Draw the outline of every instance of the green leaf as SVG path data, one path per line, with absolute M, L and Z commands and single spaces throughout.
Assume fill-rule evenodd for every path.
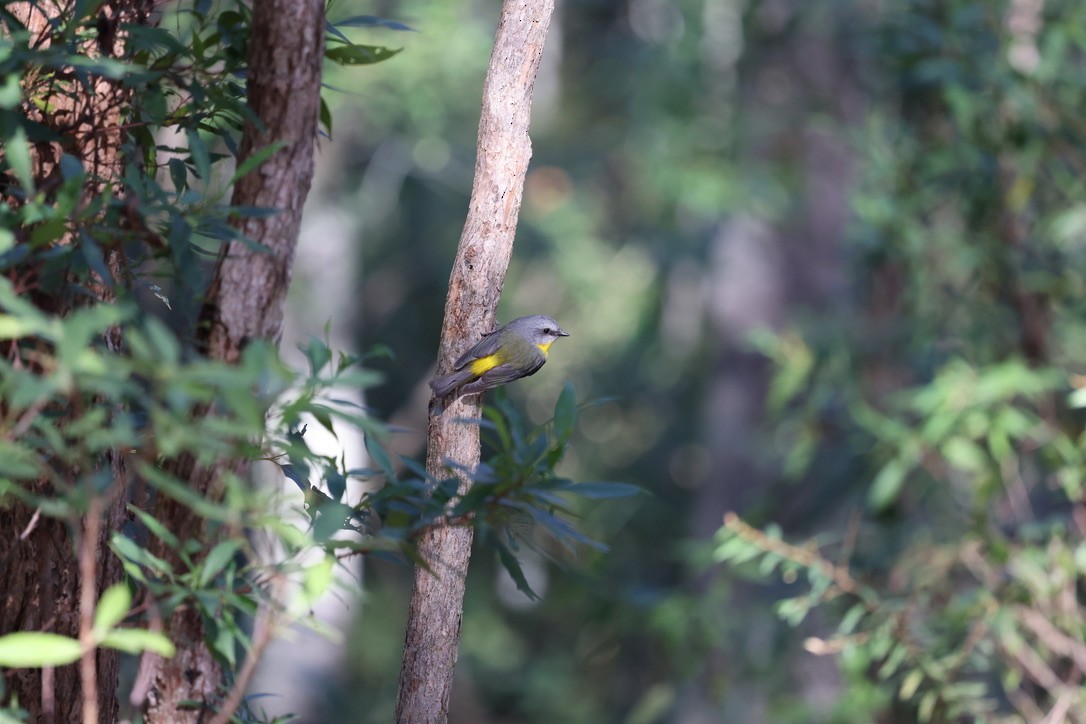
M 250 172 L 254 170 L 282 149 L 289 145 L 284 141 L 279 141 L 263 147 L 253 152 L 242 162 L 238 166 L 230 182 L 232 185 Z
M 380 468 L 390 482 L 398 480 L 391 459 L 380 443 L 376 441 L 372 435 L 367 435 L 365 439 L 365 445 L 367 452 L 371 458 Z
M 5 76 L 2 84 L 0 84 L 0 109 L 9 110 L 15 109 L 22 100 L 21 78 L 17 73 L 12 73 Z
M 951 464 L 960 469 L 974 473 L 983 471 L 987 465 L 988 459 L 981 447 L 968 438 L 956 436 L 948 439 L 942 446 L 942 453 Z
M 932 720 L 934 713 L 935 707 L 938 702 L 938 696 L 936 691 L 928 691 L 922 697 L 918 706 L 917 715 L 918 722 L 928 722 Z
M 324 474 L 324 481 L 333 499 L 341 502 L 346 491 L 346 485 L 347 481 L 346 477 L 335 468 L 327 468 Z
M 33 479 L 38 477 L 40 473 L 40 463 L 34 451 L 16 443 L 0 439 L 0 475 L 15 479 Z M 5 318 L 0 315 L 0 328 Z
M 320 97 L 320 109 L 319 120 L 322 125 L 324 125 L 329 136 L 332 134 L 332 116 L 328 105 L 323 96 Z
M 195 168 L 198 177 L 202 179 L 205 183 L 210 181 L 210 155 L 207 147 L 203 140 L 195 129 L 189 129 L 187 133 L 188 143 L 191 158 Z
M 234 633 L 231 629 L 225 622 L 215 621 L 213 634 L 210 636 L 211 642 L 211 647 L 227 664 L 232 669 L 236 668 L 237 644 L 237 639 Z
M 134 505 L 130 504 L 126 508 L 143 523 L 147 527 L 150 532 L 172 548 L 176 548 L 179 544 L 177 537 L 156 518 Z
M 299 348 L 305 355 L 309 364 L 310 372 L 310 377 L 316 377 L 332 358 L 332 353 L 328 346 L 322 341 L 315 337 L 311 337 L 308 345 Z
M 3 141 L 5 158 L 9 167 L 18 179 L 22 187 L 28 196 L 33 194 L 35 189 L 29 145 L 25 129 L 12 114 L 1 114 L 0 119 L 0 137 Z
M 907 674 L 903 680 L 899 690 L 899 696 L 900 700 L 905 701 L 911 699 L 918 689 L 924 678 L 924 674 L 922 669 L 914 669 Z
M 350 43 L 349 38 L 340 31 L 333 26 L 330 21 L 326 21 L 326 25 L 325 28 L 327 32 L 345 43 Z
M 864 604 L 860 603 L 854 605 L 842 618 L 838 628 L 838 634 L 847 636 L 854 632 L 861 621 L 867 613 L 867 609 Z
M 38 225 L 31 231 L 29 239 L 31 245 L 35 248 L 42 248 L 59 238 L 65 233 L 67 227 L 65 219 L 60 218 L 49 219 Z
M 556 404 L 553 417 L 555 434 L 560 444 L 565 444 L 572 436 L 577 415 L 575 390 L 571 382 L 566 382 Z
M 540 600 L 539 596 L 532 590 L 515 555 L 500 541 L 496 540 L 492 540 L 492 544 L 498 553 L 499 559 L 502 565 L 512 578 L 518 590 L 525 594 L 531 600 Z
M 0 637 L 0 666 L 14 668 L 37 668 L 47 666 L 59 666 L 77 661 L 82 653 L 82 647 L 79 641 L 62 635 L 44 632 L 17 632 Z
M 377 46 L 355 45 L 347 45 L 326 48 L 325 57 L 330 60 L 341 65 L 363 65 L 377 63 L 388 59 L 399 53 L 403 49 L 390 49 Z
M 132 596 L 126 583 L 122 582 L 112 585 L 102 593 L 95 611 L 93 626 L 96 640 L 100 640 L 107 632 L 123 620 L 127 614 L 132 602 Z
M 160 656 L 167 658 L 173 657 L 176 651 L 174 644 L 163 633 L 140 629 L 111 629 L 101 641 L 99 645 L 133 654 L 149 651 Z
M 188 172 L 187 168 L 181 159 L 175 157 L 169 159 L 167 163 L 170 177 L 176 192 L 181 193 L 188 187 Z
M 200 588 L 206 588 L 211 582 L 234 557 L 240 548 L 240 543 L 235 540 L 227 540 L 219 543 L 209 553 L 203 563 L 198 584 Z
M 335 556 L 328 555 L 319 562 L 305 569 L 302 583 L 303 583 L 304 600 L 307 605 L 311 605 L 322 596 L 331 584 L 334 578 Z
M 110 543 L 110 547 L 122 560 L 130 574 L 133 569 L 139 571 L 140 566 L 145 567 L 155 574 L 165 576 L 173 573 L 170 564 L 164 560 L 155 556 L 121 533 L 113 533 Z M 135 564 L 132 568 L 129 564 Z
M 353 509 L 349 506 L 326 499 L 319 507 L 313 527 L 313 537 L 319 544 L 327 541 L 338 531 L 345 529 L 347 521 L 354 513 Z
M 616 482 L 587 482 L 583 483 L 572 483 L 555 489 L 571 493 L 594 500 L 627 497 L 648 492 L 638 486 L 626 483 Z
M 339 21 L 334 24 L 335 27 L 381 27 L 398 31 L 406 31 L 417 32 L 415 29 L 401 22 L 382 18 L 370 15 L 355 16 Z
M 874 511 L 883 511 L 896 501 L 900 493 L 908 473 L 908 468 L 900 458 L 894 458 L 883 467 L 874 479 L 868 494 L 868 504 Z

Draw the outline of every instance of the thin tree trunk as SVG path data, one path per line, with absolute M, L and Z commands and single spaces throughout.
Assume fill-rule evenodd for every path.
M 18 631 L 47 631 L 79 639 L 81 618 L 80 593 L 92 606 L 103 589 L 121 579 L 120 561 L 105 552 L 110 535 L 125 522 L 125 469 L 120 454 L 113 454 L 109 462 L 114 482 L 110 494 L 90 507 L 96 520 L 75 518 L 68 520 L 52 518 L 14 502 L 0 509 L 0 635 Z M 23 113 L 31 120 L 55 132 L 60 141 L 35 143 L 31 149 L 32 173 L 38 190 L 51 190 L 59 177 L 57 167 L 63 153 L 78 158 L 86 174 L 83 199 L 91 199 L 121 175 L 122 116 L 132 91 L 117 81 L 97 77 L 92 90 L 70 81 L 52 81 L 44 87 L 34 82 L 41 79 L 31 74 L 25 78 Z M 75 722 L 87 717 L 108 723 L 117 719 L 118 652 L 101 648 L 87 655 L 82 673 L 79 664 L 43 669 L 25 669 L 7 674 L 4 701 L 17 700 L 29 713 L 31 722 Z M 145 23 L 152 4 L 149 0 L 111 0 L 98 8 L 99 37 L 87 40 L 81 51 L 89 57 L 125 57 L 126 47 L 119 25 Z M 48 48 L 58 24 L 71 21 L 75 14 L 75 0 L 52 3 L 11 3 L 5 8 L 30 31 L 30 47 Z M 76 295 L 41 292 L 32 271 L 18 281 L 38 306 L 52 314 L 65 315 L 75 304 Z M 108 279 L 86 284 L 101 302 L 114 298 Z M 115 352 L 119 349 L 120 339 L 115 330 L 106 341 Z M 106 250 L 110 270 L 118 271 L 114 253 Z M 75 244 L 70 234 L 62 236 L 56 244 Z M 15 206 L 22 202 L 15 197 L 2 199 Z M 47 490 L 47 481 L 38 482 L 37 491 Z M 81 551 L 85 565 L 81 572 L 79 562 Z M 93 579 L 90 586 L 82 586 L 87 577 Z M 84 691 L 83 677 L 90 683 Z
M 238 242 L 232 243 L 220 261 L 205 301 L 205 323 L 198 331 L 200 342 L 211 358 L 237 363 L 247 342 L 261 338 L 278 342 L 304 204 L 312 180 L 319 111 L 320 85 L 324 43 L 324 0 L 262 0 L 253 4 L 253 21 L 248 60 L 248 104 L 262 123 L 262 129 L 247 123 L 240 148 L 239 162 L 272 143 L 283 142 L 285 147 L 235 184 L 232 200 L 233 205 L 279 209 L 274 216 L 242 219 L 237 223 L 242 234 L 267 248 L 260 252 Z M 206 644 L 204 622 L 196 611 L 182 606 L 167 622 L 167 633 L 179 649 L 174 659 L 155 659 L 152 686 L 144 706 L 148 723 L 197 721 L 204 713 L 180 706 L 183 701 L 197 701 L 214 710 L 224 698 L 222 671 Z M 164 497 L 159 520 L 188 538 L 203 532 L 204 550 L 212 548 L 206 523 L 187 507 Z M 191 488 L 212 499 L 219 495 L 218 483 L 225 469 L 196 468 L 189 459 L 176 462 L 172 473 L 187 481 Z M 155 550 L 159 556 L 172 556 L 169 550 Z M 233 464 L 237 472 L 245 463 Z
M 531 148 L 528 132 L 533 90 L 554 5 L 553 0 L 508 0 L 504 1 L 483 92 L 474 182 L 468 213 L 451 273 L 439 353 L 439 372 L 449 371 L 452 361 L 485 332 L 495 328 L 495 314 L 510 259 Z M 419 540 L 419 554 L 429 567 L 417 566 L 407 626 L 395 721 L 407 724 L 446 721 L 459 642 L 464 591 L 473 533 L 470 527 L 437 526 L 426 531 Z M 458 421 L 480 417 L 480 401 L 476 395 L 453 403 L 443 412 L 430 410 L 427 469 L 437 479 L 450 475 L 450 461 L 467 470 L 477 467 L 480 457 L 479 426 Z M 462 491 L 470 483 L 463 478 Z

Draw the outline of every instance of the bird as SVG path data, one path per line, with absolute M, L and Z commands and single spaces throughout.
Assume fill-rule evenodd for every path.
M 536 373 L 545 364 L 551 346 L 556 339 L 569 336 L 552 317 L 544 315 L 531 315 L 518 318 L 484 335 L 482 339 L 456 360 L 451 373 L 434 377 L 429 384 L 436 398 L 444 398 L 455 393 L 456 397 L 479 393 Z

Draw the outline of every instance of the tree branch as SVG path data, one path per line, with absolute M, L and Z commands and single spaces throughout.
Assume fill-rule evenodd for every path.
M 440 372 L 448 371 L 457 356 L 495 326 L 495 313 L 511 254 L 531 147 L 528 131 L 534 85 L 554 5 L 553 0 L 508 0 L 504 1 L 483 92 L 474 181 L 467 217 L 451 272 L 438 358 Z M 470 527 L 435 526 L 421 535 L 418 552 L 428 566 L 417 566 L 406 633 L 396 715 L 397 722 L 445 722 L 458 649 L 465 582 L 473 533 Z M 429 422 L 427 469 L 436 479 L 448 477 L 453 462 L 462 470 L 475 469 L 480 459 L 479 426 L 460 422 L 480 416 L 480 401 L 476 395 L 453 402 L 443 413 L 432 407 Z M 461 474 L 462 491 L 471 483 Z
M 261 250 L 233 241 L 221 257 L 212 283 L 206 294 L 199 344 L 210 358 L 236 364 L 248 342 L 262 338 L 278 343 L 301 221 L 302 207 L 312 183 L 320 101 L 320 86 L 325 37 L 324 0 L 262 0 L 254 4 L 248 60 L 247 101 L 259 123 L 246 122 L 238 156 L 239 164 L 270 144 L 282 142 L 284 147 L 236 182 L 231 205 L 277 209 L 277 214 L 242 218 L 236 224 L 244 237 L 261 242 Z M 181 720 L 182 702 L 199 701 L 213 709 L 222 697 L 220 668 L 204 640 L 204 622 L 194 609 L 181 607 L 168 619 L 167 634 L 180 647 L 175 658 L 149 660 L 155 667 L 151 687 L 155 693 L 144 705 L 149 723 Z M 219 493 L 217 486 L 224 469 L 245 467 L 242 460 L 212 468 L 198 467 L 190 457 L 170 462 L 170 473 L 186 480 L 192 489 L 214 500 Z M 156 514 L 175 531 L 190 537 L 204 530 L 204 520 L 184 504 L 164 497 Z M 153 541 L 154 553 L 169 560 L 177 554 L 164 543 Z

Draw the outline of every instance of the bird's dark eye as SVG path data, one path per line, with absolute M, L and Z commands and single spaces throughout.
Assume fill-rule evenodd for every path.
M 544 328 L 543 331 L 544 334 L 552 334 L 553 332 L 554 331 L 549 328 Z

